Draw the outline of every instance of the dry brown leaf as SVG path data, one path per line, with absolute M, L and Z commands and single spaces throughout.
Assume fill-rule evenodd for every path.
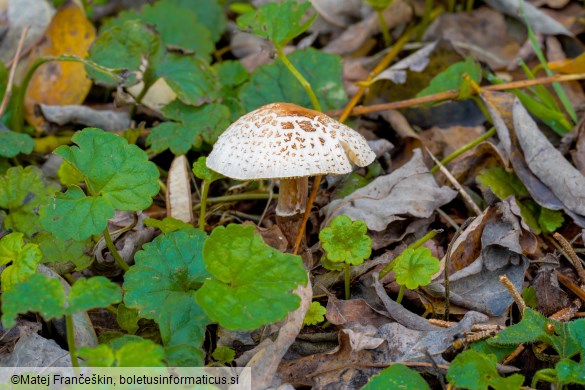
M 174 158 L 168 173 L 166 198 L 167 208 L 167 216 L 189 223 L 193 223 L 193 208 L 190 183 L 190 178 L 187 159 L 183 154 Z
M 38 131 L 42 131 L 46 120 L 40 115 L 36 115 L 34 111 L 35 105 L 41 103 L 49 105 L 62 105 L 81 104 L 87 95 L 92 84 L 85 71 L 83 64 L 72 62 L 62 62 L 52 61 L 42 65 L 35 73 L 28 87 L 25 98 L 25 119 Z M 88 50 L 95 37 L 95 29 L 92 23 L 88 21 L 83 10 L 72 2 L 58 9 L 45 33 L 45 41 L 31 53 L 30 63 L 42 56 L 76 55 L 82 58 L 87 56 Z

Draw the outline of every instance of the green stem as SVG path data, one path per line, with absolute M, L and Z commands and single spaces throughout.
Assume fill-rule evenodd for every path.
M 209 204 L 238 201 L 247 200 L 255 200 L 274 199 L 278 199 L 278 194 L 258 193 L 251 194 L 249 193 L 245 193 L 243 194 L 229 195 L 211 198 L 207 198 L 206 203 Z M 194 211 L 199 210 L 201 203 L 194 206 Z
M 345 263 L 344 265 L 345 283 L 345 299 L 348 300 L 350 299 L 350 277 L 351 277 L 350 273 L 350 269 L 351 265 L 349 263 Z
M 391 38 L 388 29 L 388 27 L 383 16 L 383 10 L 378 10 L 377 8 L 376 12 L 378 17 L 380 29 L 381 30 L 385 46 L 389 47 L 391 43 Z
M 416 249 L 420 247 L 427 241 L 431 239 L 444 230 L 440 229 L 434 229 L 424 235 L 424 236 L 407 247 L 405 250 L 410 249 Z M 400 255 L 395 258 L 382 269 L 379 274 L 379 281 L 385 276 L 393 269 L 396 264 L 396 262 Z
M 75 62 L 82 63 L 92 68 L 93 69 L 110 76 L 116 77 L 122 70 L 110 69 L 97 64 L 92 61 L 71 55 L 63 55 L 59 56 L 49 56 L 41 57 L 35 60 L 28 69 L 22 82 L 15 96 L 16 102 L 14 109 L 12 120 L 12 130 L 19 133 L 23 131 L 24 113 L 24 101 L 28 87 L 36 70 L 42 65 L 47 62 L 53 61 L 68 62 Z
M 492 127 L 489 131 L 467 144 L 456 150 L 444 158 L 441 162 L 443 166 L 447 164 L 455 159 L 464 153 L 472 149 L 478 145 L 482 142 L 490 138 L 497 133 L 495 127 Z M 433 174 L 439 171 L 440 168 L 439 165 L 435 165 L 430 171 Z
M 403 286 L 402 284 L 400 287 L 399 293 L 396 300 L 396 303 L 401 304 L 402 299 L 403 299 L 405 288 L 404 284 Z
M 288 59 L 284 53 L 281 47 L 276 47 L 277 53 L 282 62 L 299 82 L 305 90 L 308 95 L 315 110 L 322 111 L 321 105 L 320 104 L 310 84 L 302 75 L 296 68 Z
M 122 258 L 116 248 L 113 242 L 107 227 L 106 227 L 103 232 L 104 238 L 106 242 L 107 246 L 110 251 L 116 262 L 124 271 L 128 271 L 130 267 L 128 265 Z
M 199 217 L 199 229 L 203 230 L 205 229 L 206 213 L 207 198 L 210 185 L 210 181 L 206 180 L 205 179 L 202 183 L 201 192 L 201 197 Z
M 66 325 L 66 331 L 68 347 L 71 360 L 72 364 L 72 367 L 79 367 L 79 363 L 77 357 L 75 341 L 74 329 L 73 318 L 71 314 L 65 315 Z

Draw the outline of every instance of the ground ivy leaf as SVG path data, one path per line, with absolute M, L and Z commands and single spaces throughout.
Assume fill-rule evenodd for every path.
M 225 177 L 223 175 L 207 167 L 206 162 L 206 157 L 202 156 L 203 157 L 199 157 L 197 161 L 193 163 L 193 167 L 192 170 L 195 176 L 201 180 L 205 180 L 211 183 L 212 182 L 220 179 Z
M 497 390 L 507 390 L 520 389 L 524 381 L 524 377 L 519 374 L 515 374 L 506 378 L 501 377 L 498 372 L 496 366 L 496 357 L 493 355 L 484 355 L 472 350 L 467 350 L 460 354 L 452 361 L 447 374 L 447 378 L 450 384 L 462 388 L 476 390 L 486 390 L 490 388 Z
M 168 0 L 168 2 L 190 9 L 197 15 L 199 22 L 207 27 L 211 32 L 211 36 L 214 42 L 219 41 L 226 28 L 226 18 L 222 5 L 221 7 L 217 0 L 199 0 L 195 1 L 189 0 Z
M 538 216 L 538 223 L 540 227 L 544 233 L 551 233 L 563 225 L 564 219 L 562 212 L 559 210 L 551 210 L 540 206 L 540 212 Z
M 167 83 L 177 95 L 178 99 L 189 105 L 197 106 L 214 101 L 220 97 L 220 84 L 216 72 L 204 60 L 192 55 L 185 55 L 169 52 L 161 52 L 153 62 L 155 78 L 164 78 Z
M 303 325 L 315 325 L 325 320 L 324 316 L 326 313 L 326 308 L 322 306 L 319 302 L 315 301 L 311 303 L 311 304 L 307 312 L 303 321 Z
M 131 211 L 143 210 L 151 205 L 152 199 L 159 191 L 158 179 L 159 175 L 156 165 L 148 160 L 147 154 L 137 146 L 129 144 L 124 138 L 112 133 L 108 133 L 96 128 L 87 128 L 73 135 L 72 141 L 78 146 L 61 146 L 55 152 L 78 169 L 83 174 L 90 194 L 95 196 L 102 195 L 116 210 Z
M 135 263 L 125 275 L 124 289 L 126 292 L 124 302 L 128 307 L 138 309 L 142 317 L 152 319 L 159 324 L 162 338 L 170 364 L 179 366 L 190 365 L 202 365 L 204 361 L 204 354 L 201 348 L 204 337 L 205 327 L 209 321 L 205 314 L 194 299 L 194 291 L 209 277 L 202 259 L 202 250 L 206 237 L 202 230 L 190 229 L 167 233 L 158 237 L 152 242 L 144 245 L 143 249 L 135 254 Z
M 307 275 L 300 257 L 282 253 L 264 243 L 260 237 L 254 234 L 254 227 L 231 224 L 226 227 L 216 227 L 204 245 L 203 255 L 207 269 L 215 278 L 206 281 L 196 294 L 197 301 L 212 320 L 229 329 L 251 330 L 284 318 L 286 314 L 299 306 L 300 298 L 289 291 L 307 282 Z
M 396 282 L 400 285 L 404 285 L 409 289 L 415 289 L 421 286 L 429 285 L 432 276 L 440 270 L 440 261 L 432 255 L 430 249 L 425 247 L 420 247 L 416 249 L 408 248 L 397 259 L 396 264 L 393 269 L 396 277 Z
M 87 366 L 100 367 L 160 367 L 165 366 L 164 361 L 165 354 L 163 347 L 150 340 L 145 339 L 135 336 L 123 336 L 112 341 L 109 345 L 105 344 L 101 344 L 94 348 L 84 347 L 79 349 L 79 356 L 85 360 L 84 363 Z
M 561 383 L 566 384 L 585 384 L 585 365 L 583 362 L 579 363 L 569 359 L 562 359 L 556 364 L 555 368 L 557 373 L 557 377 Z
M 249 112 L 266 104 L 276 102 L 290 102 L 306 107 L 312 107 L 311 102 L 306 92 L 297 80 L 278 58 L 275 62 L 258 67 L 252 75 L 250 81 L 241 88 L 239 95 L 245 110 Z M 330 110 L 343 106 L 348 99 L 342 81 L 342 62 L 339 56 L 322 52 L 312 48 L 298 50 L 290 55 L 289 59 L 310 84 L 322 105 L 323 110 Z
M 361 390 L 373 390 L 385 388 L 390 389 L 417 389 L 421 390 L 430 389 L 428 384 L 418 372 L 407 367 L 401 364 L 394 364 L 380 372 L 380 373 L 371 377 L 368 382 Z
M 64 193 L 56 194 L 54 198 L 46 205 L 42 206 L 39 211 L 41 224 L 43 228 L 50 232 L 56 237 L 63 240 L 72 239 L 78 241 L 84 240 L 95 234 L 99 234 L 106 228 L 108 220 L 113 217 L 115 211 L 108 201 L 101 197 L 96 197 L 86 196 L 82 190 L 76 186 L 72 186 Z
M 290 0 L 279 3 L 267 3 L 259 7 L 255 12 L 251 12 L 240 16 L 237 20 L 238 27 L 259 36 L 271 40 L 276 47 L 282 48 L 293 39 L 308 29 L 317 16 L 314 15 L 309 18 L 304 18 L 304 14 L 312 5 L 308 2 L 297 3 L 299 2 Z
M 494 194 L 501 199 L 505 199 L 509 196 L 514 195 L 519 197 L 528 196 L 529 194 L 525 186 L 515 174 L 514 172 L 508 172 L 501 168 L 497 167 L 484 170 L 477 176 L 477 180 L 483 187 L 489 187 Z
M 204 141 L 211 145 L 216 141 L 218 136 L 229 126 L 230 113 L 228 108 L 221 104 L 207 104 L 200 107 L 195 107 L 189 106 L 177 100 L 176 100 L 163 108 L 162 112 L 168 118 L 174 120 L 173 122 L 166 122 L 152 128 L 147 140 L 147 144 L 151 146 L 153 152 L 159 153 L 169 148 L 175 155 L 185 154 L 193 147 L 200 148 Z
M 333 219 L 330 226 L 322 230 L 319 235 L 323 247 L 327 253 L 327 257 L 330 261 L 337 262 L 343 262 L 353 265 L 358 265 L 371 256 L 372 239 L 367 235 L 367 227 L 365 223 L 359 220 L 353 221 L 348 217 L 344 215 L 339 215 Z
M 117 322 L 119 326 L 130 334 L 134 334 L 139 330 L 138 321 L 140 317 L 138 311 L 135 309 L 129 308 L 121 302 L 117 307 Z
M 12 261 L 12 264 L 5 268 L 2 272 L 0 282 L 3 292 L 11 290 L 16 284 L 24 281 L 35 273 L 38 265 L 42 260 L 42 254 L 37 244 L 28 243 L 26 245 L 23 239 L 24 233 L 16 232 L 7 235 L 0 240 L 0 266 Z
M 72 185 L 78 185 L 84 181 L 84 177 L 82 173 L 70 163 L 66 161 L 63 161 L 59 168 L 57 172 L 59 178 L 62 184 L 67 186 Z
M 113 350 L 109 346 L 105 344 L 100 344 L 93 348 L 89 347 L 82 347 L 78 348 L 78 355 L 83 361 L 83 366 L 92 367 L 113 367 L 115 364 L 115 358 Z
M 50 185 L 46 187 L 43 183 L 42 176 L 42 172 L 37 168 L 33 166 L 28 166 L 25 168 L 18 166 L 9 168 L 4 175 L 0 176 L 0 208 L 7 211 L 3 224 L 5 229 L 10 229 L 24 233 L 29 237 L 40 230 L 38 218 L 35 212 L 46 195 L 56 192 L 58 187 Z M 0 210 L 0 219 L 4 212 Z
M 80 271 L 88 267 L 94 259 L 87 255 L 91 245 L 88 240 L 82 241 L 66 240 L 60 239 L 47 232 L 41 232 L 33 238 L 34 242 L 38 244 L 43 256 L 43 263 L 68 262 L 69 261 L 75 265 L 75 271 Z
M 160 35 L 161 40 L 163 44 L 170 48 L 180 49 L 193 52 L 209 61 L 211 58 L 211 54 L 215 49 L 215 45 L 211 38 L 211 32 L 207 27 L 199 21 L 197 15 L 190 9 L 177 4 L 173 1 L 167 0 L 162 0 L 150 5 L 145 5 L 138 11 L 133 10 L 120 13 L 117 18 L 111 20 L 105 27 L 104 31 L 115 26 L 123 26 L 125 22 L 132 20 L 138 20 L 147 25 L 153 26 Z
M 242 86 L 250 79 L 250 75 L 239 60 L 228 60 L 212 65 L 219 77 L 221 84 L 221 102 L 228 107 L 231 113 L 230 122 L 233 122 L 246 113 L 242 103 L 239 98 L 239 93 Z
M 26 154 L 30 154 L 35 146 L 34 140 L 27 134 L 19 133 L 4 129 L 0 128 L 0 157 L 12 158 L 16 156 L 21 153 Z
M 17 314 L 23 314 L 30 311 L 40 313 L 46 321 L 54 318 L 58 318 L 64 315 L 65 299 L 65 293 L 63 287 L 57 279 L 50 278 L 41 274 L 34 274 L 25 281 L 17 284 L 10 290 L 2 293 L 2 322 L 5 328 L 10 328 L 14 325 Z
M 119 286 L 103 276 L 95 276 L 95 277 L 80 279 L 75 282 L 72 287 L 69 294 L 69 305 L 67 309 L 67 314 L 72 314 L 79 311 L 84 311 L 99 307 L 105 307 L 120 302 L 122 298 L 122 293 Z
M 216 348 L 212 354 L 213 359 L 220 363 L 221 364 L 226 364 L 234 360 L 235 358 L 235 351 L 232 349 L 228 347 L 222 346 L 220 346 Z
M 108 86 L 115 87 L 122 81 L 121 85 L 134 85 L 138 80 L 135 73 L 144 70 L 144 60 L 149 66 L 152 56 L 160 50 L 160 40 L 156 33 L 137 20 L 126 22 L 122 25 L 113 27 L 100 34 L 89 51 L 89 59 L 105 68 L 126 70 L 126 74 L 122 74 L 118 77 L 113 77 L 106 73 L 98 71 L 86 65 L 87 74 L 98 83 Z
M 151 218 L 146 218 L 143 222 L 145 226 L 152 227 L 160 229 L 164 233 L 171 232 L 183 229 L 195 229 L 193 225 L 184 222 L 180 220 L 176 219 L 172 217 L 166 217 L 162 220 L 159 220 Z

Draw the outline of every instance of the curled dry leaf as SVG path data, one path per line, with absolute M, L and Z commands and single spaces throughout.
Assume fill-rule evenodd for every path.
M 380 176 L 363 188 L 359 189 L 343 199 L 333 201 L 323 209 L 325 220 L 322 226 L 327 226 L 336 215 L 346 215 L 355 220 L 363 220 L 371 231 L 382 231 L 391 223 L 409 216 L 419 218 L 427 218 L 431 216 L 435 209 L 453 200 L 458 193 L 447 187 L 439 187 L 423 161 L 420 149 L 416 149 L 410 161 L 400 168 L 388 175 Z

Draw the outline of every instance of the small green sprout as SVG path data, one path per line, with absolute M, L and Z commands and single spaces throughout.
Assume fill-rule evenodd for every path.
M 397 283 L 401 286 L 397 301 L 399 304 L 401 302 L 404 292 L 405 287 L 412 290 L 422 286 L 428 285 L 431 281 L 431 277 L 440 270 L 439 260 L 431 254 L 430 248 L 420 247 L 416 249 L 408 248 L 400 254 L 395 263 L 394 270 Z
M 235 351 L 232 349 L 228 347 L 222 346 L 220 346 L 216 348 L 212 354 L 213 359 L 215 359 L 218 363 L 225 364 L 232 362 L 235 358 Z
M 201 191 L 201 205 L 199 217 L 199 228 L 203 231 L 205 228 L 205 223 L 206 207 L 209 188 L 211 183 L 224 177 L 224 176 L 208 168 L 206 164 L 206 157 L 200 157 L 193 165 L 192 170 L 196 177 L 203 180 Z
M 341 215 L 334 218 L 329 227 L 322 230 L 319 235 L 323 247 L 327 253 L 327 259 L 332 262 L 345 263 L 345 298 L 350 299 L 350 265 L 361 265 L 365 259 L 370 258 L 371 252 L 372 239 L 367 235 L 367 225 L 361 220 L 353 221 L 347 216 Z
M 303 325 L 315 325 L 324 321 L 325 320 L 324 316 L 326 313 L 326 308 L 322 306 L 319 302 L 315 301 L 311 303 L 311 304 L 307 312 L 303 321 Z

